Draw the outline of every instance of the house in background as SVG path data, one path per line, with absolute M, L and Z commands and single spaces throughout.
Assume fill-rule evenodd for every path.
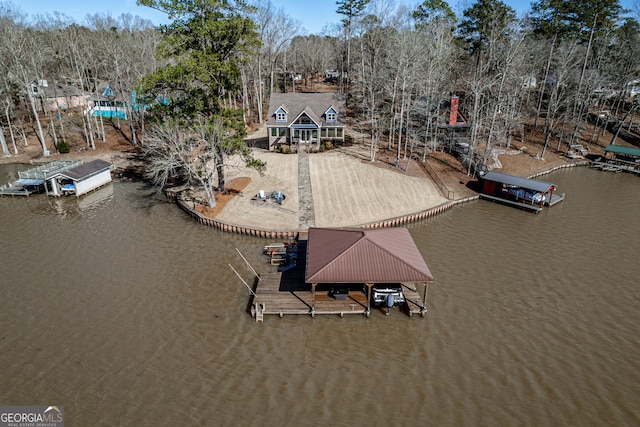
M 127 120 L 127 105 L 123 97 L 113 89 L 111 83 L 105 82 L 101 82 L 92 96 L 86 114 L 93 116 L 99 116 L 111 118 L 117 118 L 123 120 Z
M 288 145 L 293 153 L 301 149 L 308 151 L 318 151 L 321 145 L 327 141 L 336 142 L 344 142 L 345 131 L 346 102 L 343 97 L 335 93 L 276 93 L 271 95 L 267 125 L 270 152 L 283 145 Z
M 38 100 L 42 110 L 56 111 L 61 110 L 65 110 L 77 107 L 85 107 L 91 95 L 83 93 L 78 87 L 72 85 L 60 83 L 56 81 L 51 83 L 44 79 L 35 81 L 31 84 L 30 91 L 33 98 Z

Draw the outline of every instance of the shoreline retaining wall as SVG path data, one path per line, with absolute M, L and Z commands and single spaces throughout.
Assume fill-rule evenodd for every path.
M 192 206 L 192 204 L 182 198 L 179 191 L 167 190 L 166 194 L 169 199 L 174 200 L 180 208 L 200 224 L 213 227 L 221 231 L 269 239 L 289 239 L 298 237 L 300 230 L 266 230 L 226 223 L 226 222 L 207 217 L 196 211 Z M 460 204 L 469 202 L 478 199 L 478 195 L 454 201 L 449 201 L 437 206 L 414 214 L 410 214 L 366 224 L 353 226 L 356 228 L 380 228 L 401 226 L 410 223 L 420 221 L 439 214 Z M 308 230 L 302 230 L 303 233 Z
M 181 197 L 181 193 L 185 188 L 178 188 L 176 189 L 167 189 L 166 194 L 169 199 L 175 200 L 179 207 L 195 220 L 201 224 L 213 227 L 221 231 L 269 239 L 280 239 L 278 240 L 297 238 L 301 232 L 305 232 L 308 230 L 266 230 L 232 224 L 204 216 L 191 207 L 189 203 Z M 381 228 L 402 226 L 411 223 L 417 222 L 434 216 L 442 213 L 458 205 L 480 199 L 478 195 L 461 199 L 448 201 L 429 209 L 412 214 L 404 215 L 388 219 L 360 225 L 352 226 L 355 228 Z M 534 174 L 528 177 L 529 179 L 553 172 L 560 169 L 571 167 L 589 165 L 588 161 L 576 162 L 558 166 L 545 171 Z

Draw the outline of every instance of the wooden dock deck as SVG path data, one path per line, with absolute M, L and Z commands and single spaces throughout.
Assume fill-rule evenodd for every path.
M 280 316 L 296 314 L 309 315 L 313 318 L 317 315 L 337 315 L 341 317 L 352 314 L 359 314 L 369 317 L 371 311 L 387 311 L 383 308 L 368 305 L 365 283 L 360 286 L 356 284 L 340 284 L 349 288 L 348 293 L 336 298 L 331 294 L 331 285 L 318 285 L 314 294 L 311 284 L 305 283 L 305 264 L 306 246 L 301 241 L 296 267 L 283 272 L 277 272 L 262 274 L 256 281 L 254 288 L 255 295 L 251 302 L 251 313 L 257 322 L 262 322 L 265 315 L 276 315 Z M 402 284 L 405 299 L 405 303 L 398 306 L 401 312 L 410 316 L 417 314 L 424 316 L 426 312 L 419 291 L 414 284 Z

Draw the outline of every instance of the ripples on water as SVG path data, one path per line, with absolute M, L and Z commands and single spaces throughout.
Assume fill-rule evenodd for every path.
M 248 291 L 228 266 L 232 264 L 248 282 L 252 274 L 235 251 L 237 247 L 259 271 L 268 268 L 261 254 L 262 240 L 221 233 L 196 224 L 152 190 L 139 184 L 115 183 L 84 198 L 0 198 L 1 273 L 0 298 L 0 404 L 63 405 L 68 425 L 415 425 L 631 425 L 639 423 L 640 374 L 637 302 L 640 194 L 638 177 L 622 174 L 607 174 L 582 168 L 543 177 L 568 194 L 564 202 L 537 215 L 482 201 L 467 204 L 410 228 L 437 281 L 429 290 L 427 318 L 408 318 L 395 311 L 389 318 L 375 311 L 371 317 L 268 317 L 259 325 L 246 313 Z

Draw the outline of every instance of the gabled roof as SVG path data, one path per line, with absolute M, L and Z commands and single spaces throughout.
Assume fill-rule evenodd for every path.
M 290 121 L 290 123 L 294 123 L 304 114 L 306 114 L 316 125 L 320 126 L 322 125 L 322 121 L 320 117 L 308 106 L 306 106 L 294 119 Z
M 336 112 L 334 113 L 338 113 L 338 110 L 332 105 L 330 105 L 325 111 L 324 113 L 325 115 L 331 111 Z
M 524 178 L 492 171 L 481 177 L 486 181 L 491 181 L 514 186 L 517 187 L 543 193 L 547 192 L 556 187 L 554 184 L 547 182 Z
M 114 89 L 111 83 L 102 81 L 98 84 L 94 93 L 93 96 L 98 99 L 112 100 L 114 99 L 119 100 L 123 99 L 122 95 Z
M 307 260 L 305 280 L 308 283 L 389 283 L 412 282 L 432 282 L 434 278 L 411 236 L 406 228 L 372 229 L 359 230 L 318 228 L 309 228 L 307 251 Z
M 100 172 L 104 171 L 106 169 L 110 169 L 111 165 L 110 163 L 100 159 L 96 159 L 88 163 L 77 166 L 60 173 L 59 176 L 67 178 L 76 181 L 81 180 L 88 177 Z
M 627 147 L 623 146 L 615 145 L 610 145 L 605 148 L 605 152 L 612 152 L 614 153 L 640 157 L 640 148 Z
M 346 105 L 344 97 L 336 93 L 275 93 L 271 95 L 269 106 L 269 116 L 267 122 L 267 126 L 277 126 L 290 125 L 299 117 L 301 113 L 306 112 L 310 118 L 323 126 L 327 123 L 324 120 L 324 113 L 332 106 L 338 113 L 337 122 L 331 122 L 331 126 L 344 126 L 346 113 Z M 275 118 L 275 112 L 282 107 L 286 108 L 287 113 L 287 122 L 277 122 Z

